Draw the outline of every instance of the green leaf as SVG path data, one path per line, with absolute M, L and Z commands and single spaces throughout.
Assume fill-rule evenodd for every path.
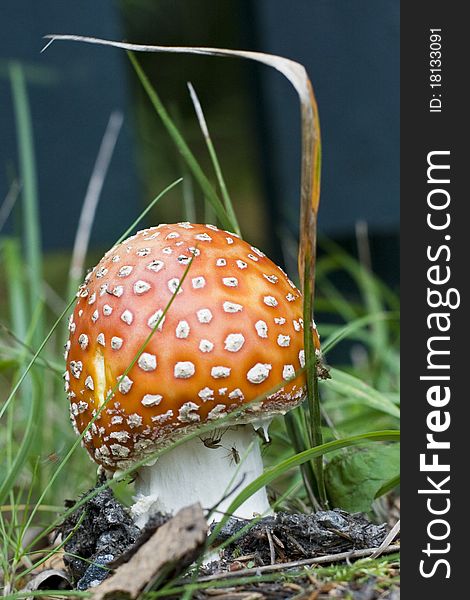
M 342 454 L 331 460 L 326 469 L 325 474 L 327 489 L 332 506 L 353 512 L 365 512 L 370 510 L 371 505 L 379 490 L 390 480 L 395 480 L 399 469 L 399 444 L 375 444 L 364 448 L 350 448 Z

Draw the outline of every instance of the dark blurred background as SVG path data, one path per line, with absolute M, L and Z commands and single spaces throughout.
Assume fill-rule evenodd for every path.
M 116 239 L 154 196 L 184 171 L 179 156 L 130 67 L 124 51 L 68 42 L 57 42 L 41 55 L 46 33 L 73 33 L 148 44 L 213 46 L 261 50 L 286 56 L 304 64 L 310 74 L 319 106 L 323 143 L 323 164 L 319 232 L 339 242 L 351 252 L 356 252 L 358 222 L 363 233 L 367 225 L 374 271 L 393 285 L 398 283 L 399 163 L 399 0 L 297 0 L 294 4 L 279 0 L 87 0 L 72 3 L 58 0 L 1 0 L 0 17 L 0 235 L 20 230 L 16 208 L 4 202 L 13 181 L 22 177 L 12 92 L 12 68 L 21 63 L 31 112 L 43 248 L 57 258 L 71 250 L 82 204 L 98 151 L 111 112 L 122 111 L 123 123 L 104 184 L 92 233 L 92 245 L 98 254 Z M 139 60 L 204 167 L 213 172 L 185 82 L 191 81 L 199 95 L 225 177 L 246 238 L 263 248 L 282 264 L 292 259 L 298 227 L 300 139 L 298 99 L 290 84 L 277 72 L 239 60 L 175 55 L 140 54 Z M 182 194 L 179 186 L 155 208 L 147 224 L 182 219 Z M 194 184 L 198 221 L 205 219 L 202 195 Z

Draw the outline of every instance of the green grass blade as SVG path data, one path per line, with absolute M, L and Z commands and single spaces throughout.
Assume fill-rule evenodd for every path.
M 351 321 L 344 326 L 336 330 L 322 345 L 322 354 L 325 355 L 339 343 L 339 342 L 355 333 L 368 325 L 377 321 L 384 321 L 398 319 L 399 315 L 397 312 L 388 312 L 382 311 L 377 313 L 369 314 L 363 317 L 358 318 Z
M 188 81 L 188 87 L 198 120 L 202 132 L 205 140 L 219 185 L 227 214 L 229 218 L 234 225 L 234 232 L 241 236 L 241 232 L 229 193 L 226 185 L 217 155 L 215 151 L 203 111 L 198 97 L 191 83 Z
M 374 278 L 369 270 L 363 267 L 360 269 L 359 284 L 365 304 L 367 314 L 376 314 L 384 309 L 382 296 Z M 387 324 L 382 320 L 375 320 L 370 323 L 371 338 L 372 364 L 381 364 L 384 350 L 389 347 L 389 340 Z
M 31 311 L 42 296 L 42 259 L 40 225 L 38 206 L 38 199 L 36 165 L 34 150 L 33 131 L 25 77 L 21 64 L 17 62 L 12 62 L 9 67 L 10 81 L 13 99 L 22 187 L 23 209 L 23 228 L 25 235 L 25 246 L 26 260 L 30 285 L 30 307 Z M 35 334 L 35 341 L 41 339 L 43 327 L 39 326 Z
M 24 361 L 24 357 L 25 353 L 31 356 L 35 354 L 35 350 L 13 333 L 10 329 L 0 322 L 0 330 L 2 331 L 18 345 L 21 349 L 6 344 L 0 343 L 0 371 L 3 361 L 9 361 L 10 367 L 15 365 L 20 366 Z M 47 357 L 38 357 L 37 362 L 38 366 L 44 369 L 47 369 L 56 375 L 60 377 L 63 371 L 63 365 Z
M 8 282 L 7 288 L 10 312 L 11 325 L 11 329 L 14 335 L 21 339 L 26 336 L 28 307 L 25 301 L 26 293 L 22 273 L 22 260 L 19 242 L 15 239 L 10 238 L 6 238 L 2 240 L 1 246 L 5 271 L 5 277 Z
M 375 496 L 376 499 L 386 494 L 396 487 L 400 485 L 400 476 L 399 474 L 394 477 L 388 481 L 383 484 L 377 492 Z
M 340 316 L 345 322 L 349 322 L 359 317 L 363 313 L 363 309 L 362 305 L 354 303 L 347 298 L 326 278 L 322 278 L 319 287 L 322 292 L 322 298 L 319 298 L 316 302 L 316 310 L 318 311 L 329 312 Z M 328 298 L 325 307 L 325 297 Z
M 145 209 L 141 213 L 137 218 L 126 230 L 113 245 L 117 245 L 129 236 L 142 219 L 147 215 L 160 199 L 168 193 L 172 189 L 182 182 L 183 178 L 180 177 L 169 185 L 153 199 Z
M 320 241 L 320 245 L 328 254 L 328 262 L 332 265 L 336 265 L 336 269 L 343 269 L 349 273 L 358 286 L 361 280 L 363 268 L 357 260 L 346 252 L 339 244 L 329 239 L 323 238 Z M 392 310 L 400 310 L 400 297 L 375 275 L 371 272 L 367 272 L 368 277 L 373 280 L 373 283 L 388 307 Z
M 302 407 L 289 412 L 285 416 L 285 426 L 295 453 L 299 453 L 307 449 L 305 437 L 303 431 L 301 420 L 302 412 Z M 313 508 L 317 503 L 316 499 L 318 496 L 318 488 L 316 480 L 314 468 L 311 462 L 306 462 L 300 467 L 305 488 Z
M 0 234 L 7 221 L 13 209 L 20 194 L 21 186 L 15 178 L 11 184 L 6 196 L 0 206 Z
M 29 457 L 30 450 L 33 446 L 38 432 L 39 421 L 38 417 L 40 413 L 40 398 L 38 390 L 36 386 L 31 388 L 31 399 L 28 419 L 23 439 L 19 447 L 16 451 L 13 461 L 4 479 L 0 484 L 0 504 L 2 504 L 12 488 L 21 470 Z
M 356 398 L 357 400 L 374 409 L 392 416 L 398 418 L 400 417 L 400 412 L 397 406 L 385 395 L 379 392 L 358 378 L 343 371 L 335 368 L 330 369 L 331 379 L 323 382 L 323 385 L 331 389 L 348 398 Z
M 206 199 L 208 198 L 204 198 L 204 221 L 205 223 L 217 225 L 217 217 L 212 205 L 209 200 Z
M 192 223 L 196 223 L 196 209 L 192 179 L 188 172 L 184 175 L 183 184 L 183 212 L 185 221 Z
M 219 552 L 233 543 L 256 525 L 260 520 L 266 516 L 265 514 L 256 515 L 256 516 L 247 522 L 242 528 L 220 543 L 216 548 Z M 275 500 L 270 508 L 274 511 L 300 487 L 301 483 L 299 482 L 294 482 L 279 498 Z
M 307 376 L 308 431 L 311 445 L 315 447 L 321 446 L 323 442 L 323 438 L 321 426 L 322 421 L 318 386 L 317 359 L 313 337 L 313 333 L 311 325 L 313 316 L 313 294 L 312 281 L 313 257 L 306 254 L 304 264 L 305 272 L 303 275 L 303 288 L 304 294 L 303 298 L 304 336 L 304 346 Z M 328 502 L 324 479 L 324 475 L 323 454 L 318 454 L 313 457 L 313 465 L 318 493 L 318 500 L 321 507 L 327 508 Z
M 236 226 L 229 217 L 225 209 L 216 192 L 208 179 L 179 131 L 141 67 L 133 52 L 128 52 L 131 63 L 135 71 L 151 102 L 173 141 L 186 162 L 194 177 L 199 184 L 205 196 L 212 205 L 223 227 L 230 230 L 234 230 Z
M 183 177 L 182 188 L 182 195 L 183 199 L 182 208 L 183 221 L 191 223 L 198 223 L 197 219 L 196 200 L 193 187 L 193 183 L 191 174 L 185 161 L 180 153 L 178 153 L 177 160 L 177 168 Z M 171 116 L 175 124 L 179 129 L 182 135 L 184 131 L 180 112 L 177 106 L 171 106 L 170 109 Z
M 23 277 L 23 263 L 19 241 L 15 239 L 4 239 L 2 246 L 6 280 L 10 283 L 7 287 L 10 318 L 14 331 L 13 335 L 25 339 L 27 334 L 28 302 L 25 283 Z M 8 409 L 6 423 L 3 428 L 4 434 L 1 446 L 2 454 L 4 453 L 4 468 L 6 472 L 4 479 L 8 478 L 16 464 L 15 455 L 17 455 L 15 439 L 15 433 L 19 423 L 23 424 L 23 415 L 26 414 L 32 392 L 31 381 L 28 380 L 21 390 L 19 406 L 15 410 L 13 406 Z M 24 350 L 18 353 L 16 363 L 16 370 L 13 380 L 17 377 L 24 365 L 26 353 Z M 11 360 L 11 351 L 8 356 Z
M 8 397 L 0 410 L 0 419 L 1 419 L 21 385 L 27 376 L 37 359 L 59 325 L 75 301 L 75 296 L 69 303 L 61 314 L 56 320 L 54 324 L 42 341 L 39 347 L 11 391 Z

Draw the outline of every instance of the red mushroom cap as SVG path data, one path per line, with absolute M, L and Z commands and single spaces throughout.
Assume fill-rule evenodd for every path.
M 101 408 L 100 414 L 84 437 L 84 444 L 94 460 L 108 469 L 124 468 L 134 461 L 188 432 L 212 421 L 216 428 L 218 419 L 262 395 L 271 393 L 263 401 L 250 404 L 238 423 L 245 423 L 290 410 L 302 400 L 305 390 L 305 374 L 294 376 L 304 365 L 302 306 L 301 294 L 285 273 L 261 252 L 233 234 L 209 225 L 178 223 L 145 229 L 112 248 L 86 278 L 77 295 L 78 300 L 69 324 L 70 336 L 66 346 L 67 370 L 65 376 L 73 423 L 80 434 Z M 123 376 L 170 301 L 192 257 L 193 262 L 172 304 L 135 365 Z M 114 395 L 102 409 L 109 392 L 120 382 Z

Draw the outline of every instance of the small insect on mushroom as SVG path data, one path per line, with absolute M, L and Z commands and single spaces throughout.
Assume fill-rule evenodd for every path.
M 178 223 L 145 229 L 112 248 L 85 278 L 71 319 L 65 379 L 73 424 L 80 434 L 92 423 L 82 440 L 91 457 L 110 474 L 127 469 L 139 460 L 147 464 L 136 469 L 136 501 L 131 510 L 138 526 L 143 526 L 154 512 L 172 513 L 198 500 L 204 508 L 218 505 L 219 515 L 228 509 L 233 498 L 223 496 L 239 484 L 247 485 L 264 472 L 256 429 L 266 430 L 271 419 L 297 406 L 304 399 L 306 384 L 302 321 L 302 297 L 285 273 L 263 254 L 233 234 L 204 224 Z M 264 487 L 243 503 L 234 515 L 244 519 L 271 511 Z M 154 459 L 155 452 L 179 440 L 179 444 Z M 230 464 L 226 461 L 222 447 L 229 452 Z M 179 260 L 183 256 L 192 258 L 192 262 Z M 193 433 L 189 440 L 180 440 Z
M 232 448 L 224 448 L 229 451 L 225 458 L 230 458 L 230 464 L 234 463 L 234 464 L 238 465 L 240 462 L 240 456 L 238 451 L 235 446 L 230 447 Z
M 209 437 L 202 438 L 200 435 L 199 438 L 205 447 L 213 449 L 222 448 L 224 447 L 220 443 L 224 434 L 228 428 L 227 428 L 221 433 L 217 430 L 212 431 Z

